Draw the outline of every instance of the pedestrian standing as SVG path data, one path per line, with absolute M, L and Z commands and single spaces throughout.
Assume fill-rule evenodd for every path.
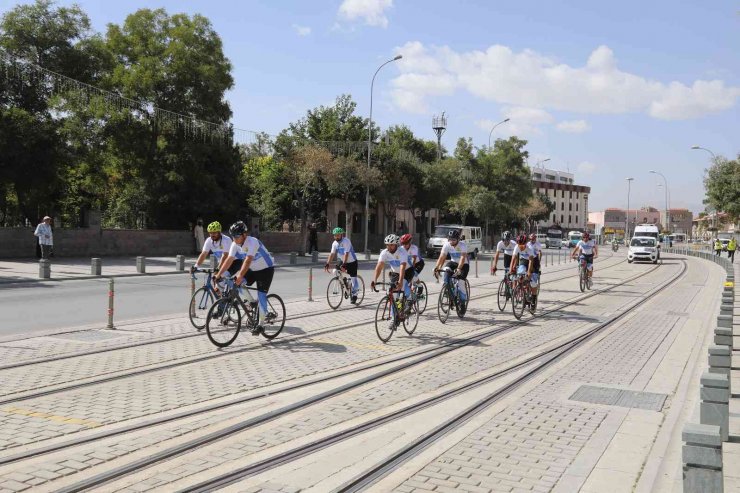
M 317 227 L 316 223 L 312 223 L 309 227 L 309 252 L 313 253 L 314 251 L 318 251 L 318 246 Z
M 721 256 L 722 249 L 722 245 L 719 239 L 716 239 L 714 243 L 714 245 L 715 255 L 720 256 Z
M 730 239 L 730 240 L 727 247 L 728 252 L 728 256 L 732 263 L 733 261 L 734 263 L 734 258 L 735 252 L 737 248 L 737 243 L 735 238 L 734 237 Z
M 195 226 L 193 230 L 193 234 L 195 239 L 196 247 L 196 252 L 201 252 L 205 239 L 205 234 L 203 226 L 203 220 L 199 218 L 197 221 Z
M 42 222 L 37 225 L 34 235 L 38 237 L 38 242 L 40 246 L 42 259 L 49 259 L 52 253 L 53 243 L 53 234 L 51 224 L 51 217 L 45 216 L 42 220 Z

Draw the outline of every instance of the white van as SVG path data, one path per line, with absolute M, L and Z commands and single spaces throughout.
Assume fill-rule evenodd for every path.
M 442 247 L 447 240 L 447 235 L 450 230 L 456 230 L 460 231 L 462 240 L 465 241 L 470 258 L 474 258 L 482 248 L 482 231 L 480 227 L 473 226 L 453 225 L 437 225 L 432 236 L 428 241 L 426 247 L 426 257 L 435 259 L 439 257 Z
M 650 237 L 655 238 L 657 246 L 657 259 L 660 259 L 660 233 L 658 227 L 654 224 L 638 224 L 635 228 L 633 233 L 633 237 Z

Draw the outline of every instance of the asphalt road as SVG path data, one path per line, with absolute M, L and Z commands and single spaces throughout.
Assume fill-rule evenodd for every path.
M 0 285 L 0 337 L 12 335 L 41 333 L 61 329 L 73 329 L 82 326 L 98 326 L 103 329 L 107 323 L 108 291 L 108 279 L 94 279 L 90 280 L 78 280 Z M 119 323 L 126 320 L 172 316 L 186 313 L 190 295 L 190 276 L 185 274 L 119 278 L 115 279 L 115 321 Z M 282 267 L 277 269 L 271 289 L 286 301 L 294 299 L 308 299 L 308 267 Z M 330 278 L 320 267 L 314 267 L 314 299 L 324 302 L 326 287 Z M 360 273 L 365 280 L 368 292 L 374 263 L 360 263 Z M 428 283 L 433 282 L 431 260 L 427 259 L 427 266 L 421 278 Z M 479 274 L 487 273 L 490 260 L 482 257 L 479 264 Z M 546 255 L 567 255 L 568 249 L 558 250 L 543 250 Z

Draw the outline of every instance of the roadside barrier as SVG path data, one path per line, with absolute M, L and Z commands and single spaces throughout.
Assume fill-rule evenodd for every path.
M 297 264 L 297 252 L 290 252 L 289 263 L 290 265 L 294 265 Z
M 44 279 L 49 279 L 51 276 L 51 270 L 50 268 L 51 264 L 50 260 L 46 259 L 41 259 L 39 262 L 39 278 Z
M 146 271 L 146 257 L 142 256 L 137 256 L 136 259 L 136 269 L 138 273 L 144 274 Z
M 308 291 L 308 301 L 310 302 L 314 301 L 312 297 L 312 293 L 313 289 L 312 290 L 313 280 L 313 267 L 309 267 Z
M 114 278 L 110 278 L 109 283 L 109 289 L 108 296 L 109 300 L 108 309 L 108 320 L 107 329 L 115 329 L 113 321 L 114 315 L 114 293 L 115 295 L 114 286 Z
M 476 255 L 474 261 L 475 259 L 475 278 L 478 278 L 478 255 Z
M 683 493 L 723 493 L 722 450 L 722 443 L 719 426 L 688 423 L 684 427 L 682 433 L 682 439 L 684 443 L 682 452 L 683 470 Z
M 318 263 L 318 251 L 314 250 L 311 254 L 311 259 L 312 263 Z
M 177 255 L 176 258 L 176 270 L 180 271 L 184 271 L 185 269 L 185 256 L 183 255 Z
M 102 259 L 100 258 L 92 258 L 91 261 L 91 275 L 96 276 L 101 276 L 102 274 Z

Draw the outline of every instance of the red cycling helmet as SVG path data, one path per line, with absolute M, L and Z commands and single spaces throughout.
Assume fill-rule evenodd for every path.
M 535 242 L 537 239 L 537 235 L 535 233 L 531 233 L 529 236 L 529 240 L 533 242 Z
M 527 238 L 525 234 L 522 234 L 518 236 L 516 240 L 517 242 L 517 244 L 526 244 L 527 242 Z
M 400 243 L 403 244 L 411 242 L 413 238 L 411 234 L 403 234 L 400 239 Z

